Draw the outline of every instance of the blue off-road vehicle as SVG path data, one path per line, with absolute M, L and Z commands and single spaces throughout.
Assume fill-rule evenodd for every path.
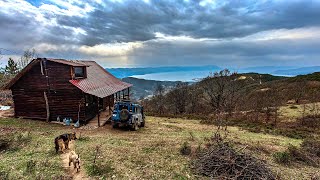
M 141 105 L 133 103 L 129 101 L 119 101 L 121 102 L 116 102 L 114 107 L 113 114 L 111 119 L 113 127 L 114 128 L 121 126 L 128 126 L 133 130 L 138 130 L 140 126 L 141 127 L 145 127 L 145 118 L 143 108 Z

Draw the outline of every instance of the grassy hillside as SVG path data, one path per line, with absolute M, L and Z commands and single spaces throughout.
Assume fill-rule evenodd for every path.
M 125 83 L 126 82 L 133 84 L 132 90 L 132 94 L 134 99 L 139 99 L 142 97 L 152 96 L 156 86 L 159 84 L 163 85 L 166 89 L 170 89 L 176 86 L 179 81 L 160 81 L 150 80 L 140 79 L 131 77 L 127 77 L 122 79 Z M 286 77 L 279 76 L 275 76 L 268 74 L 248 73 L 238 74 L 239 77 L 244 76 L 248 78 L 249 79 L 247 79 L 250 84 L 259 84 L 261 79 L 261 82 L 268 82 L 278 80 L 286 79 Z
M 61 176 L 67 177 L 69 175 L 63 169 L 58 155 L 55 154 L 53 140 L 56 136 L 63 133 L 77 131 L 78 137 L 81 132 L 81 138 L 75 142 L 75 148 L 82 158 L 82 169 L 88 176 L 95 177 L 104 177 L 110 179 L 207 179 L 194 173 L 191 168 L 191 162 L 194 156 L 185 156 L 180 154 L 181 145 L 186 142 L 192 146 L 192 151 L 203 146 L 207 143 L 216 127 L 212 125 L 205 125 L 195 120 L 190 120 L 167 118 L 147 117 L 147 122 L 146 127 L 135 132 L 124 130 L 126 129 L 112 129 L 110 125 L 94 130 L 81 130 L 32 120 L 10 119 L 0 119 L 1 139 L 8 135 L 16 137 L 23 137 L 19 144 L 0 152 L 0 175 L 4 176 L 7 175 L 9 179 L 54 179 Z M 280 136 L 249 132 L 235 127 L 230 127 L 229 132 L 228 139 L 233 141 L 235 147 L 244 150 L 258 158 L 267 162 L 274 173 L 284 179 L 309 179 L 315 175 L 320 173 L 318 168 L 313 167 L 301 164 L 296 164 L 291 166 L 281 165 L 274 162 L 273 154 L 279 151 L 283 151 L 291 144 L 295 146 L 300 146 L 301 140 Z M 97 147 L 99 148 L 97 159 L 100 169 L 92 166 L 94 157 Z M 29 136 L 26 132 L 30 132 Z
M 320 81 L 320 72 L 315 72 L 315 73 L 304 75 L 299 75 L 295 77 L 290 78 L 290 81 Z
M 138 99 L 142 97 L 144 97 L 144 98 L 150 95 L 153 95 L 153 93 L 157 85 L 159 84 L 163 85 L 166 89 L 169 89 L 175 87 L 178 82 L 170 81 L 162 81 L 148 80 L 135 78 L 131 77 L 126 77 L 128 78 L 123 78 L 122 81 L 132 84 L 133 84 L 132 90 L 133 96 L 134 99 Z

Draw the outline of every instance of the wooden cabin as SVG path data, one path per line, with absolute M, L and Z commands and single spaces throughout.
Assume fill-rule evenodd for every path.
M 44 120 L 49 121 L 56 121 L 57 119 L 70 118 L 75 121 L 79 119 L 83 124 L 96 117 L 106 118 L 101 115 L 111 117 L 115 99 L 129 99 L 129 89 L 132 85 L 121 81 L 108 72 L 94 61 L 72 61 L 60 59 L 53 59 L 39 58 L 33 60 L 18 74 L 6 86 L 7 89 L 11 89 L 13 97 L 15 117 Z

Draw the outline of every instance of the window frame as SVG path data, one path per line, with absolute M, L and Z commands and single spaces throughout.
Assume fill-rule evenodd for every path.
M 87 77 L 86 67 L 84 66 L 74 66 L 72 67 L 73 73 L 73 79 L 83 79 Z M 83 76 L 76 76 L 76 71 L 75 73 L 76 69 L 77 68 L 82 68 L 83 70 Z

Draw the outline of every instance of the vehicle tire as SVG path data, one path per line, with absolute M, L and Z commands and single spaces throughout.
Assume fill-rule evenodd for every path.
M 129 117 L 129 111 L 126 109 L 122 109 L 120 112 L 120 119 L 123 120 L 127 120 Z
M 119 126 L 119 124 L 117 123 L 113 123 L 112 126 L 114 128 L 118 128 Z

